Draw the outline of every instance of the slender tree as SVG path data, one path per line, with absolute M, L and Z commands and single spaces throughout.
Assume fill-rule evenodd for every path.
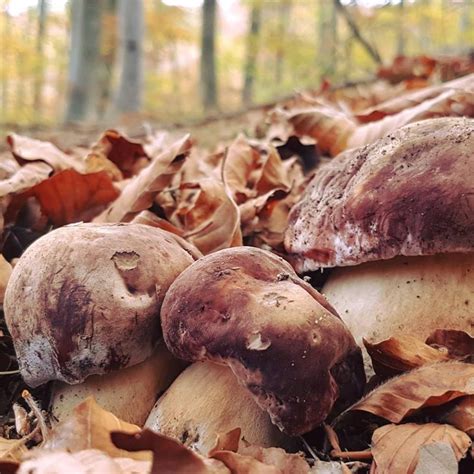
M 38 27 L 36 41 L 36 56 L 38 63 L 38 67 L 35 75 L 34 92 L 34 109 L 37 114 L 41 115 L 42 103 L 42 93 L 44 78 L 44 45 L 46 34 L 46 25 L 48 6 L 48 0 L 38 0 Z
M 336 55 L 337 51 L 338 31 L 337 12 L 334 3 L 326 0 L 319 0 L 318 10 L 318 44 L 316 61 L 322 77 L 333 77 L 335 73 L 337 60 Z
M 262 4 L 260 0 L 253 0 L 250 13 L 249 29 L 247 34 L 246 57 L 244 67 L 244 84 L 242 92 L 242 102 L 245 104 L 250 104 L 253 99 L 253 89 L 256 76 L 257 68 L 258 45 L 261 26 L 262 8 Z
M 275 80 L 277 85 L 281 84 L 283 77 L 285 53 L 285 46 L 288 29 L 291 10 L 291 0 L 280 0 L 278 7 L 278 42 L 275 61 Z
M 119 0 L 118 7 L 118 35 L 120 72 L 119 83 L 114 99 L 114 108 L 117 113 L 129 113 L 138 112 L 141 108 L 142 104 L 143 72 L 143 48 L 144 26 L 144 9 L 142 0 Z
M 72 23 L 70 57 L 69 74 L 69 90 L 66 115 L 66 122 L 73 121 L 90 120 L 96 118 L 99 89 L 100 41 L 100 32 L 102 5 L 101 0 L 71 0 L 71 15 Z
M 202 103 L 204 109 L 213 109 L 217 108 L 217 88 L 215 52 L 216 20 L 217 12 L 216 0 L 204 0 L 202 11 L 201 44 L 201 54 L 200 75 Z
M 398 7 L 399 11 L 398 10 L 397 27 L 398 31 L 397 38 L 397 55 L 404 55 L 405 51 L 405 32 L 404 28 L 405 20 L 405 7 L 404 0 L 400 0 Z

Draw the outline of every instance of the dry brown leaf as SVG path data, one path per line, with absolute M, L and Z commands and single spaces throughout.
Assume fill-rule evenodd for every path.
M 183 229 L 185 238 L 196 246 L 204 255 L 222 249 L 242 245 L 239 209 L 231 197 L 226 191 L 225 186 L 215 179 L 204 179 L 197 183 L 183 183 L 179 189 L 185 193 L 191 191 L 191 197 L 182 199 L 182 205 L 178 207 L 174 218 Z
M 140 427 L 124 422 L 111 413 L 101 408 L 92 397 L 89 397 L 75 407 L 73 411 L 69 417 L 55 426 L 49 436 L 42 449 L 75 452 L 88 449 L 97 449 L 113 457 L 126 457 L 138 460 L 151 460 L 151 454 L 145 452 L 129 453 L 116 447 L 112 442 L 110 438 L 111 432 L 119 430 L 128 433 L 136 433 L 140 431 Z
M 20 462 L 24 455 L 28 451 L 23 440 L 6 439 L 0 436 L 0 461 Z
M 178 441 L 164 435 L 147 429 L 135 434 L 120 432 L 114 432 L 111 436 L 113 442 L 117 447 L 132 453 L 148 450 L 153 451 L 153 461 L 151 474 L 167 474 L 178 473 L 201 474 L 230 474 L 230 470 L 226 468 L 224 464 L 216 460 L 206 458 L 186 447 Z
M 96 449 L 88 449 L 73 453 L 65 452 L 51 452 L 44 450 L 37 450 L 33 453 L 34 457 L 22 463 L 19 468 L 16 474 L 62 474 L 67 472 L 77 474 L 89 474 L 93 472 L 104 474 L 149 474 L 151 466 L 151 461 L 143 461 L 126 458 L 112 458 L 105 453 Z
M 175 226 L 171 223 L 165 219 L 159 217 L 152 213 L 151 211 L 145 210 L 136 215 L 131 222 L 136 223 L 149 225 L 155 227 L 160 228 L 167 231 L 182 237 L 184 233 L 183 230 Z
M 12 194 L 16 194 L 25 191 L 47 179 L 53 171 L 50 165 L 42 162 L 35 162 L 33 163 L 29 163 L 23 166 L 11 176 L 4 180 L 0 181 L 0 197 L 4 197 Z
M 370 472 L 381 474 L 397 473 L 410 474 L 415 472 L 419 459 L 420 449 L 424 446 L 439 442 L 447 443 L 453 450 L 458 461 L 465 455 L 471 444 L 470 438 L 464 433 L 451 426 L 432 423 L 420 425 L 412 423 L 400 425 L 387 425 L 377 429 L 374 433 L 372 439 L 372 451 L 376 468 Z
M 83 175 L 72 169 L 68 169 L 58 173 L 36 185 L 27 191 L 15 197 L 10 205 L 8 212 L 15 214 L 28 199 L 34 197 L 40 204 L 42 211 L 55 226 L 59 226 L 83 220 L 89 220 L 96 215 L 108 204 L 118 197 L 119 193 L 114 187 L 109 176 L 104 172 Z
M 459 402 L 455 403 L 454 407 L 441 417 L 440 421 L 451 425 L 466 433 L 472 438 L 474 438 L 474 396 L 468 396 L 460 399 Z
M 468 395 L 474 395 L 474 365 L 460 362 L 451 361 L 426 365 L 392 379 L 378 387 L 346 411 L 364 411 L 386 419 L 393 423 L 399 423 L 405 418 L 413 414 L 422 408 L 427 407 L 439 406 L 447 403 L 454 399 Z
M 356 114 L 356 118 L 362 123 L 369 122 L 381 119 L 388 115 L 394 115 L 406 109 L 418 105 L 427 100 L 435 98 L 445 91 L 450 90 L 456 91 L 454 99 L 457 102 L 463 107 L 471 107 L 473 99 L 472 95 L 474 92 L 474 74 L 457 79 L 438 85 L 424 88 L 406 93 L 388 100 L 368 109 L 366 109 Z M 470 115 L 469 110 L 463 108 L 464 113 L 460 111 L 460 115 Z
M 173 177 L 181 168 L 191 149 L 191 142 L 188 135 L 177 141 L 167 150 L 153 159 L 151 163 L 145 168 L 125 186 L 120 196 L 102 213 L 94 219 L 94 222 L 130 222 L 136 214 L 151 207 L 154 199 L 157 194 L 169 185 Z
M 0 180 L 4 180 L 10 177 L 17 172 L 20 168 L 20 166 L 9 151 L 0 152 Z
M 426 341 L 428 345 L 447 351 L 450 357 L 462 360 L 465 360 L 474 358 L 474 338 L 466 332 L 458 330 L 444 329 L 438 329 L 431 334 Z
M 123 181 L 123 175 L 119 168 L 102 153 L 92 151 L 87 153 L 84 164 L 86 173 L 93 173 L 97 172 L 104 171 L 108 174 L 113 181 Z
M 436 362 L 445 361 L 450 359 L 447 354 L 432 347 L 412 336 L 406 335 L 400 337 L 392 337 L 386 340 L 376 343 L 371 343 L 364 339 L 363 343 L 372 360 L 373 367 L 376 374 L 384 377 L 388 377 L 412 370 L 423 365 Z
M 80 172 L 84 172 L 84 164 L 81 160 L 64 152 L 51 143 L 34 139 L 13 133 L 7 136 L 7 140 L 13 155 L 20 165 L 24 165 L 30 162 L 43 162 L 51 166 L 55 171 L 59 171 L 69 169 L 74 169 Z
M 140 142 L 134 141 L 119 132 L 115 130 L 107 130 L 101 136 L 97 142 L 93 145 L 89 154 L 86 160 L 92 160 L 93 156 L 105 158 L 114 164 L 117 169 L 120 170 L 125 178 L 129 178 L 136 174 L 144 164 L 146 164 L 151 160 L 145 151 L 144 147 Z
M 447 104 L 454 98 L 456 91 L 452 90 L 446 90 L 438 96 L 432 99 L 427 100 L 415 106 L 405 109 L 394 115 L 387 116 L 381 120 L 363 125 L 357 127 L 354 132 L 347 141 L 347 148 L 354 148 L 363 146 L 371 143 L 384 136 L 388 133 L 404 126 L 410 123 L 430 118 L 451 115 L 459 115 L 450 113 L 446 109 Z

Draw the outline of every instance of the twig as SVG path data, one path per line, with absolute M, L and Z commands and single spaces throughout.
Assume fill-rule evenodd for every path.
M 15 370 L 9 371 L 4 371 L 0 372 L 0 376 L 12 375 L 20 373 L 19 369 Z
M 330 456 L 333 457 L 345 459 L 366 460 L 372 460 L 372 454 L 370 450 L 360 451 L 343 451 L 340 445 L 337 433 L 335 431 L 330 425 L 324 424 L 323 426 L 327 437 L 332 449 L 330 452 Z
M 305 437 L 300 436 L 300 439 L 303 444 L 315 461 L 320 461 L 319 457 L 317 455 L 310 445 L 309 444 L 304 438 Z
M 23 390 L 22 397 L 28 405 L 35 416 L 37 420 L 38 425 L 40 429 L 43 441 L 44 442 L 48 436 L 49 429 L 48 428 L 45 421 L 44 415 L 42 411 L 38 406 L 36 402 L 28 390 Z
M 380 65 L 383 63 L 379 53 L 375 47 L 369 43 L 367 39 L 363 37 L 357 25 L 352 17 L 350 13 L 339 0 L 334 0 L 335 6 L 339 13 L 343 16 L 356 39 L 361 43 L 371 57 L 376 63 Z

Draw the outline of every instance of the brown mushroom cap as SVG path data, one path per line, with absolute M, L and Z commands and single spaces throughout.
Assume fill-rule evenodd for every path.
M 462 118 L 440 118 L 410 124 L 363 148 L 349 150 L 341 154 L 315 176 L 301 200 L 291 211 L 285 241 L 286 248 L 293 257 L 297 271 L 311 271 L 321 267 L 356 265 L 364 262 L 387 259 L 402 255 L 407 256 L 433 255 L 439 253 L 465 253 L 474 251 L 474 120 Z
M 241 382 L 253 395 L 258 404 L 269 413 L 273 422 L 288 434 L 300 434 L 311 430 L 327 417 L 339 396 L 342 404 L 349 403 L 360 396 L 365 381 L 360 350 L 349 332 L 335 311 L 319 293 L 297 276 L 289 264 L 282 259 L 266 251 L 248 247 L 237 247 L 216 252 L 199 260 L 181 274 L 171 286 L 164 300 L 161 313 L 164 339 L 171 352 L 178 357 L 189 361 L 208 360 L 227 364 Z
M 181 239 L 163 230 L 139 224 L 77 224 L 58 229 L 39 239 L 28 248 L 15 266 L 7 287 L 4 304 L 6 322 L 13 339 L 22 375 L 28 385 L 34 386 L 55 379 L 78 384 L 91 374 L 100 374 L 136 364 L 149 357 L 161 335 L 159 317 L 160 308 L 167 289 L 177 276 L 194 261 L 199 252 Z

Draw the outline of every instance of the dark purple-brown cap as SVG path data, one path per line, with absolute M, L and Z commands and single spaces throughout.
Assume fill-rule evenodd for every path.
M 291 211 L 284 244 L 298 272 L 311 271 L 323 267 L 356 265 L 365 262 L 392 258 L 399 255 L 408 256 L 432 255 L 437 253 L 474 252 L 474 120 L 462 118 L 438 118 L 410 124 L 365 147 L 344 152 L 317 173 L 298 204 Z
M 248 247 L 238 247 L 220 251 L 206 256 L 193 264 L 178 277 L 167 292 L 161 312 L 164 339 L 171 352 L 178 357 L 189 361 L 208 360 L 228 365 L 242 385 L 250 391 L 259 405 L 269 413 L 273 422 L 286 432 L 293 435 L 308 432 L 323 421 L 331 411 L 336 401 L 342 405 L 348 404 L 360 396 L 365 382 L 360 351 L 350 333 L 335 311 L 319 293 L 298 277 L 288 263 L 267 251 Z

